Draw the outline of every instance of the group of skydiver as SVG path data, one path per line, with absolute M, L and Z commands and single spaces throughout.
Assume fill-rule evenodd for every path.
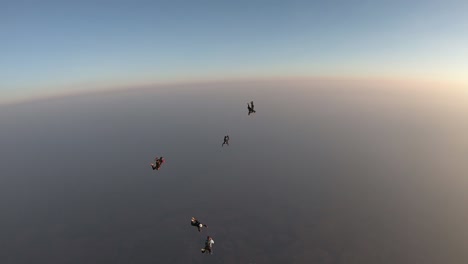
M 214 240 L 209 236 L 207 236 L 207 238 L 205 242 L 205 247 L 201 249 L 201 253 L 208 253 L 211 255 L 214 242 Z M 201 232 L 201 230 L 203 227 L 207 227 L 207 225 L 205 224 L 200 223 L 195 217 L 192 217 L 191 220 L 191 225 L 197 227 L 198 231 Z
M 207 253 L 212 254 L 212 249 L 214 242 L 213 238 L 209 236 L 207 236 L 207 238 L 205 242 L 205 247 L 201 249 L 201 253 Z M 155 163 L 151 163 L 151 166 L 153 170 L 159 170 L 161 166 L 165 161 L 163 157 L 156 157 L 155 159 Z M 197 228 L 200 233 L 203 227 L 207 227 L 207 225 L 205 224 L 200 223 L 195 217 L 191 217 L 191 225 L 197 227 Z M 248 115 L 255 113 L 253 101 L 251 101 L 249 106 L 249 103 L 247 103 L 248 107 Z M 225 144 L 229 146 L 229 139 L 230 141 L 229 135 L 226 135 L 222 144 L 222 148 Z

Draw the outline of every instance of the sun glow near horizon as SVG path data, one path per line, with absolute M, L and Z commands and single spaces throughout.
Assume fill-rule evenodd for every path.
M 40 6 L 22 2 L 10 2 L 6 4 L 0 25 L 0 35 L 6 40 L 0 43 L 0 104 L 73 94 L 129 87 L 147 86 L 162 83 L 185 83 L 203 81 L 223 81 L 249 79 L 365 79 L 419 82 L 449 87 L 468 87 L 468 19 L 466 13 L 468 2 L 431 0 L 419 2 L 395 1 L 373 1 L 365 3 L 358 1 L 319 2 L 307 1 L 275 2 L 267 5 L 251 1 L 196 3 L 188 0 L 185 4 L 155 1 L 137 4 L 133 1 L 120 1 L 110 6 L 86 0 L 78 2 L 60 3 L 45 0 Z
M 43 87 L 26 94 L 24 93 L 12 94 L 0 97 L 0 105 L 12 105 L 20 103 L 38 100 L 43 100 L 85 94 L 113 92 L 136 90 L 141 89 L 161 89 L 170 91 L 173 87 L 194 87 L 189 89 L 199 89 L 199 87 L 204 85 L 211 86 L 219 84 L 221 88 L 223 85 L 240 83 L 250 85 L 267 83 L 288 84 L 306 86 L 312 89 L 321 85 L 326 87 L 327 85 L 334 86 L 338 84 L 344 88 L 348 87 L 351 89 L 361 86 L 372 87 L 380 89 L 400 89 L 417 90 L 421 92 L 432 92 L 437 91 L 440 93 L 461 93 L 468 96 L 468 80 L 461 78 L 456 80 L 452 78 L 448 80 L 439 76 L 432 75 L 430 79 L 425 79 L 406 76 L 397 76 L 393 75 L 381 76 L 362 76 L 354 75 L 338 76 L 324 75 L 312 77 L 304 75 L 300 76 L 285 75 L 281 76 L 275 75 L 276 76 L 257 75 L 259 76 L 235 76 L 216 78 L 205 78 L 201 77 L 183 78 L 168 78 L 161 80 L 157 80 L 144 79 L 137 81 L 120 80 L 113 82 L 96 81 L 94 82 L 85 82 L 54 87 Z

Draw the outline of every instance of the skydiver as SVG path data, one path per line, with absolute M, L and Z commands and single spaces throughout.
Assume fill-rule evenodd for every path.
M 205 242 L 205 247 L 201 249 L 202 254 L 203 253 L 208 252 L 211 256 L 212 252 L 212 247 L 214 243 L 214 240 L 209 236 L 207 236 L 207 238 Z
M 249 103 L 247 103 L 248 109 L 248 115 L 249 115 L 253 112 L 251 107 L 250 107 Z
M 226 143 L 229 147 L 229 138 L 230 140 L 229 135 L 225 135 L 227 136 L 224 136 L 224 142 L 222 144 L 222 148 Z
M 151 163 L 151 166 L 153 170 L 159 170 L 162 164 L 163 162 L 164 164 L 164 159 L 163 157 L 157 158 L 159 157 L 156 157 L 155 162 L 155 164 Z
M 207 227 L 207 225 L 205 224 L 200 223 L 195 217 L 192 217 L 191 220 L 191 224 L 192 226 L 196 226 L 197 227 L 199 232 L 201 231 L 202 227 Z

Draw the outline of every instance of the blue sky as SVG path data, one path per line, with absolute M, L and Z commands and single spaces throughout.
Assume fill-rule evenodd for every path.
M 0 1 L 0 102 L 41 96 L 122 84 L 127 85 L 165 81 L 185 81 L 193 78 L 204 79 L 281 76 L 385 77 L 398 78 L 431 78 L 468 83 L 468 1 L 354 1 L 254 1 L 119 1 L 27 1 Z

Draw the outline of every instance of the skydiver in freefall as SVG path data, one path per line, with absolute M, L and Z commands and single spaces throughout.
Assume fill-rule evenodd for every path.
M 247 103 L 248 109 L 248 115 L 253 114 L 251 113 L 256 113 L 255 109 L 254 111 L 254 105 L 252 100 L 249 106 L 249 103 Z
M 205 224 L 200 223 L 195 217 L 192 217 L 191 220 L 191 224 L 192 226 L 196 226 L 199 232 L 201 232 L 202 227 L 207 227 L 207 225 Z
M 155 159 L 155 163 L 153 164 L 152 162 L 151 165 L 152 169 L 155 170 L 159 170 L 161 166 L 165 161 L 163 157 L 159 157 L 161 158 L 156 157 Z
M 229 147 L 229 138 L 230 140 L 229 135 L 225 135 L 227 136 L 224 136 L 224 142 L 222 144 L 222 148 L 226 143 Z
M 206 252 L 210 254 L 211 256 L 212 252 L 212 248 L 214 243 L 214 240 L 209 236 L 207 236 L 207 238 L 205 242 L 205 247 L 201 249 L 201 252 L 204 253 Z

